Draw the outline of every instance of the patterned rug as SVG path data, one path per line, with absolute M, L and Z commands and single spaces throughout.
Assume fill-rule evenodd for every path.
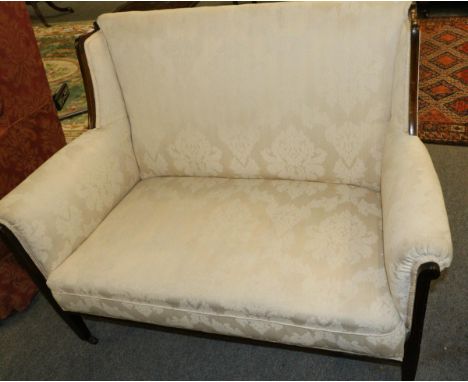
M 468 18 L 436 18 L 421 20 L 420 71 L 419 96 L 418 134 L 422 140 L 426 142 L 468 145 Z
M 78 61 L 75 53 L 74 42 L 76 37 L 85 33 L 92 29 L 92 21 L 85 21 L 81 22 L 75 22 L 54 24 L 48 28 L 41 26 L 33 26 L 46 71 L 47 76 L 52 93 L 56 91 L 63 82 L 67 83 L 70 91 L 70 95 L 63 109 L 59 112 L 59 116 L 75 111 L 81 110 L 87 107 L 85 94 Z M 83 114 L 78 116 L 61 121 L 67 143 L 68 143 L 77 137 L 87 129 L 87 114 Z

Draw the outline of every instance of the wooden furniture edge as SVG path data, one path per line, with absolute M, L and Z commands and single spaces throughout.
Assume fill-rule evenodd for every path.
M 427 304 L 431 281 L 437 279 L 440 275 L 440 268 L 438 264 L 434 262 L 428 262 L 420 265 L 417 271 L 417 277 L 411 327 L 405 343 L 404 352 L 404 356 L 402 362 L 402 380 L 414 380 L 415 378 L 419 359 L 420 349 L 424 325 Z
M 85 50 L 85 43 L 87 39 L 99 30 L 99 25 L 95 21 L 93 24 L 93 30 L 87 33 L 76 38 L 75 42 L 75 46 L 77 57 L 79 62 L 80 70 L 82 75 L 85 92 L 86 96 L 88 113 L 88 129 L 94 129 L 96 126 L 96 103 L 94 95 L 94 91 L 91 74 L 88 63 Z
M 418 16 L 417 6 L 416 2 L 413 2 L 409 9 L 410 29 L 411 33 L 410 42 L 410 56 L 409 91 L 408 128 L 409 135 L 417 135 L 418 123 L 418 97 L 419 63 L 419 50 L 420 38 Z

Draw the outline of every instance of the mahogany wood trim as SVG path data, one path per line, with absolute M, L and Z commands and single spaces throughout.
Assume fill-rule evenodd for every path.
M 187 8 L 191 8 L 196 6 L 200 1 L 128 1 L 117 7 L 113 12 L 143 11 L 161 10 L 166 9 Z
M 417 9 L 417 4 L 413 2 L 409 10 L 409 15 L 411 26 L 410 55 L 410 82 L 409 95 L 409 114 L 408 118 L 409 124 L 408 128 L 410 135 L 417 135 L 418 121 L 418 88 L 419 66 L 419 27 Z
M 98 25 L 95 21 L 93 25 L 94 30 L 78 37 L 75 41 L 75 47 L 78 60 L 83 80 L 87 103 L 88 113 L 88 128 L 93 130 L 96 126 L 96 104 L 95 100 L 91 74 L 90 71 L 85 51 L 85 40 L 100 29 Z
M 440 270 L 439 265 L 433 262 L 423 263 L 418 269 L 417 280 L 413 309 L 411 330 L 405 343 L 404 356 L 402 363 L 402 380 L 414 380 L 416 375 L 417 368 L 419 357 L 425 317 L 428 297 L 431 281 L 438 278 L 440 275 Z

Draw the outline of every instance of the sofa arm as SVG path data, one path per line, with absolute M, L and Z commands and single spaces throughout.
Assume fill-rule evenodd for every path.
M 449 266 L 452 259 L 452 246 L 449 226 L 442 193 L 439 181 L 428 152 L 418 137 L 408 135 L 402 132 L 394 131 L 388 135 L 385 142 L 383 159 L 381 184 L 385 264 L 390 289 L 395 303 L 408 328 L 411 326 L 411 319 L 418 268 L 422 264 L 428 262 L 434 262 L 438 264 L 441 270 Z
M 16 188 L 0 200 L 0 222 L 12 231 L 36 265 L 46 278 L 59 265 L 83 242 L 111 210 L 134 185 L 139 180 L 139 174 L 132 149 L 129 133 L 123 124 L 128 122 L 121 120 L 115 124 L 120 126 L 105 127 L 87 132 L 55 154 L 34 172 Z

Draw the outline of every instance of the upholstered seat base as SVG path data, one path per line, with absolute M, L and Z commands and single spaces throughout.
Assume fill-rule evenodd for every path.
M 49 277 L 48 284 L 59 304 L 66 310 L 210 332 L 401 360 L 405 335 L 404 325 L 394 305 L 387 283 L 383 260 L 380 194 L 363 188 L 323 183 L 276 180 L 171 177 L 156 177 L 139 182 L 111 212 L 91 235 Z

